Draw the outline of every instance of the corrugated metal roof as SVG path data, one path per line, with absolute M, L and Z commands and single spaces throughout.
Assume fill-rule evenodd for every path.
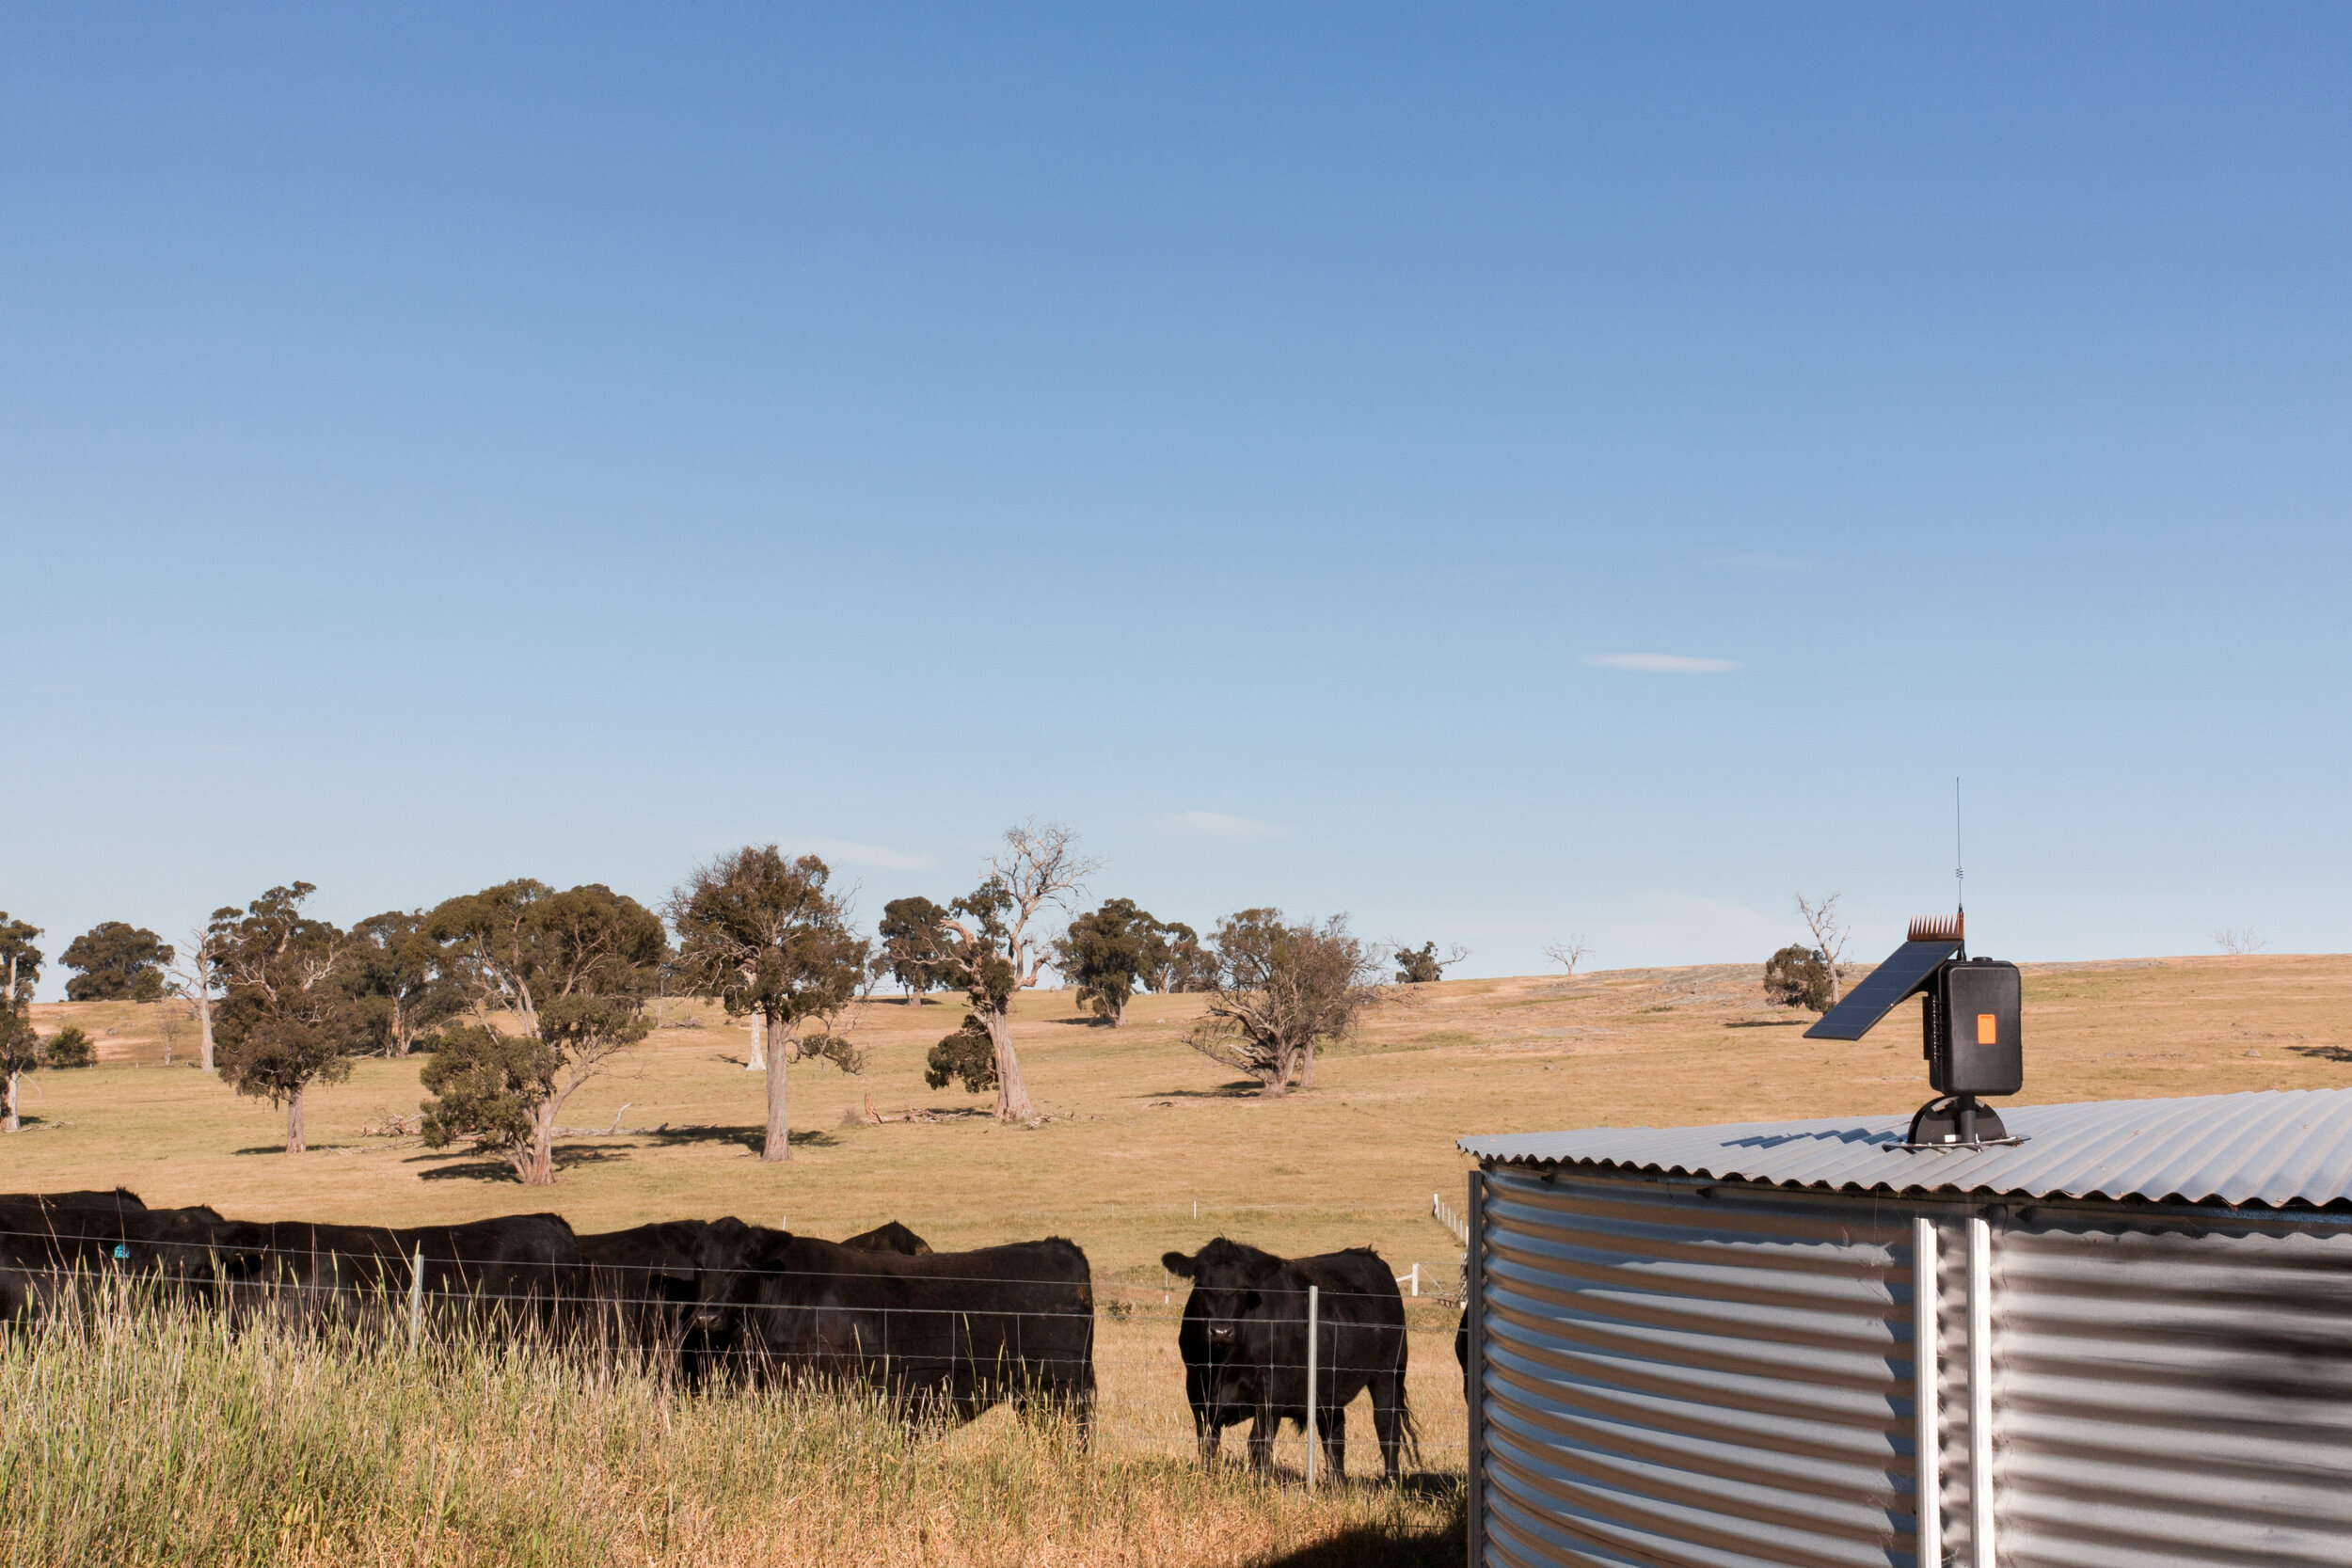
M 1606 1128 L 1560 1132 L 1464 1137 L 1458 1147 L 1485 1161 L 1525 1165 L 1562 1164 L 1838 1190 L 2108 1198 L 2279 1207 L 2352 1202 L 2352 1088 L 1998 1108 L 2005 1125 L 2025 1143 L 1970 1150 L 1906 1150 L 1894 1147 L 1908 1133 L 1908 1115 L 1677 1128 Z

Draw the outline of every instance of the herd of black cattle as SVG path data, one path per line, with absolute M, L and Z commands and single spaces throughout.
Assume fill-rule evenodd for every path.
M 103 1280 L 130 1277 L 171 1298 L 224 1311 L 239 1323 L 263 1315 L 315 1327 L 382 1333 L 458 1328 L 502 1338 L 534 1337 L 586 1352 L 633 1351 L 684 1389 L 789 1380 L 865 1392 L 912 1421 L 963 1421 L 1000 1402 L 1064 1414 L 1090 1428 L 1095 1395 L 1093 1288 L 1086 1254 L 1060 1237 L 944 1254 L 897 1222 L 836 1243 L 724 1219 L 672 1221 L 587 1236 L 545 1212 L 415 1228 L 227 1219 L 207 1207 L 155 1210 L 121 1191 L 0 1196 L 0 1309 L 13 1324 L 40 1323 L 66 1311 Z M 1165 1267 L 1193 1283 L 1177 1336 L 1201 1456 L 1214 1461 L 1223 1430 L 1248 1420 L 1250 1462 L 1265 1468 L 1282 1421 L 1305 1427 L 1309 1391 L 1308 1288 L 1317 1287 L 1313 1399 L 1327 1473 L 1344 1474 L 1344 1406 L 1369 1388 L 1386 1474 L 1393 1481 L 1417 1436 L 1406 1392 L 1407 1338 L 1403 1301 L 1388 1264 L 1368 1248 L 1288 1259 L 1219 1237 L 1194 1254 L 1168 1253 Z

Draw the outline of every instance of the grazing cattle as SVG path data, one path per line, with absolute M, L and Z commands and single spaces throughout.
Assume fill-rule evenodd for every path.
M 1386 1476 L 1396 1481 L 1406 1450 L 1417 1448 L 1417 1432 L 1406 1396 L 1406 1332 L 1402 1296 L 1385 1261 L 1369 1248 L 1289 1259 L 1219 1237 L 1192 1256 L 1171 1251 L 1162 1260 L 1168 1271 L 1194 1281 L 1178 1340 L 1186 1361 L 1187 1390 L 1204 1459 L 1214 1459 L 1222 1427 L 1250 1418 L 1250 1464 L 1263 1469 L 1271 1464 L 1273 1440 L 1284 1419 L 1303 1427 L 1311 1397 L 1327 1471 L 1335 1479 L 1344 1475 L 1344 1408 L 1359 1391 L 1370 1390 Z M 1307 1291 L 1311 1285 L 1319 1291 L 1315 1387 L 1308 1389 Z
M 691 1387 L 706 1382 L 730 1349 L 713 1337 L 711 1317 L 699 1311 L 707 1275 L 739 1253 L 751 1228 L 735 1220 L 665 1222 L 578 1238 L 581 1262 L 565 1290 L 565 1318 L 594 1340 L 645 1350 L 673 1366 Z
M 1461 1370 L 1465 1402 L 1469 1403 L 1470 1397 L 1470 1347 L 1467 1306 L 1458 1323 L 1454 1343 L 1454 1354 Z
M 77 1286 L 113 1275 L 158 1280 L 171 1288 L 192 1288 L 199 1297 L 208 1294 L 212 1282 L 212 1242 L 221 1217 L 209 1208 L 148 1210 L 133 1194 L 117 1192 L 0 1196 L 0 1307 L 12 1322 L 47 1312 Z
M 739 1349 L 753 1375 L 832 1384 L 877 1392 L 912 1420 L 967 1420 L 1000 1402 L 1063 1412 L 1089 1424 L 1094 1396 L 1092 1293 L 1089 1262 L 1077 1245 L 1059 1238 L 953 1253 L 904 1256 L 747 1227 L 737 1256 L 707 1273 L 703 1322 L 715 1341 Z
M 846 1247 L 914 1257 L 930 1255 L 932 1250 L 928 1242 L 899 1222 L 894 1220 L 867 1231 L 844 1239 L 839 1244 Z
M 576 1279 L 581 1259 L 578 1238 L 560 1215 L 540 1213 L 499 1217 L 459 1225 L 402 1228 L 288 1222 L 228 1222 L 215 1227 L 214 1243 L 222 1275 L 233 1283 L 232 1299 L 246 1308 L 271 1309 L 300 1320 L 381 1326 L 387 1319 L 405 1315 L 417 1258 L 421 1254 L 424 1296 L 437 1320 L 498 1328 L 551 1327 L 565 1279 Z

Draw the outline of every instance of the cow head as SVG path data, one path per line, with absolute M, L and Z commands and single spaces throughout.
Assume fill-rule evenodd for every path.
M 1163 1266 L 1171 1274 L 1190 1279 L 1195 1287 L 1187 1307 L 1188 1316 L 1198 1310 L 1213 1351 L 1233 1345 L 1246 1320 L 1258 1316 L 1284 1264 L 1277 1256 L 1219 1237 L 1191 1256 L 1173 1251 L 1163 1256 Z

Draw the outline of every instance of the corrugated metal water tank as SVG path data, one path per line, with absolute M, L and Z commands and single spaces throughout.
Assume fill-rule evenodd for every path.
M 2337 1568 L 2352 1563 L 2352 1089 L 2003 1109 L 2022 1146 L 1974 1150 L 1902 1151 L 1908 1117 L 1464 1138 L 1481 1166 L 1471 1179 L 1472 1561 L 1483 1564 L 1802 1565 Z

